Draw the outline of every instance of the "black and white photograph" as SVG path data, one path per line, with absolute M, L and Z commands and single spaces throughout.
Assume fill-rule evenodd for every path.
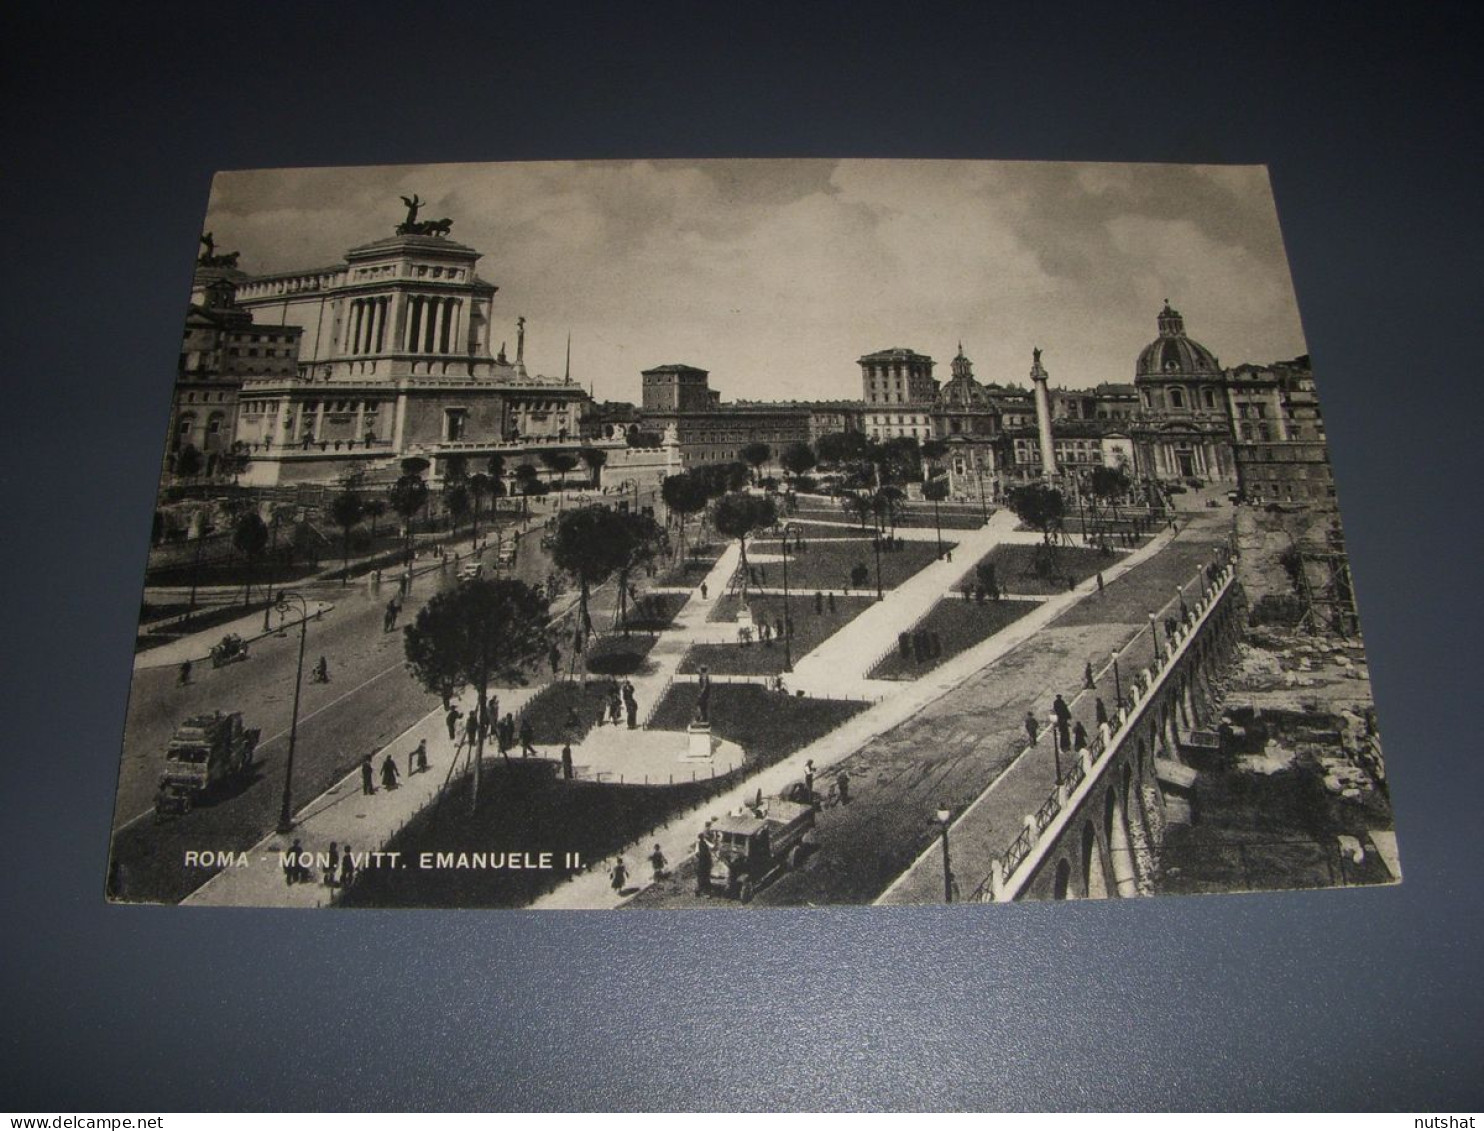
M 113 902 L 305 908 L 686 909 L 1080 900 L 1388 885 L 1402 880 L 1387 774 L 1321 406 L 1267 169 L 1257 165 L 757 159 L 563 162 L 275 169 L 218 173 L 210 191 L 182 329 L 143 586 L 106 881 Z

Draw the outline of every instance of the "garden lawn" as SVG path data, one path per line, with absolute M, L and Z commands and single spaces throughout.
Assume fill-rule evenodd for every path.
M 806 550 L 796 555 L 790 552 L 789 569 L 789 588 L 808 593 L 849 588 L 874 588 L 876 584 L 876 556 L 869 538 L 846 542 L 809 541 L 806 534 Z M 880 559 L 882 587 L 891 590 L 937 559 L 936 544 L 932 542 L 904 542 L 899 550 L 882 549 Z M 754 565 L 762 585 L 769 587 L 782 587 L 782 562 L 772 561 Z M 864 585 L 850 586 L 851 570 L 858 564 L 864 564 L 869 572 Z M 770 543 L 765 539 L 756 544 L 760 553 L 777 552 L 778 542 Z M 945 538 L 944 550 L 952 550 L 955 544 Z
M 760 675 L 778 674 L 784 671 L 784 645 L 778 638 L 763 644 L 755 635 L 752 644 L 695 644 L 687 651 L 679 670 L 683 673 L 698 673 L 702 664 L 715 674 Z M 791 596 L 790 603 L 794 624 L 791 645 L 795 664 L 875 602 L 871 598 L 835 596 L 835 613 L 829 612 L 826 604 L 822 613 L 816 614 L 813 593 Z M 783 614 L 783 597 L 771 595 L 751 595 L 749 603 L 756 621 L 765 618 L 774 627 Z M 713 619 L 734 622 L 740 609 L 740 596 L 729 593 L 719 601 L 713 612 L 722 611 L 726 614 Z
M 1106 554 L 1099 550 L 1082 547 L 1056 546 L 1050 574 L 1044 577 L 1036 572 L 1037 555 L 1044 553 L 1043 546 L 1016 544 L 998 546 L 980 561 L 991 562 L 996 566 L 996 579 L 1001 591 L 1011 594 L 1036 595 L 1051 595 L 1068 591 L 1068 576 L 1078 583 L 1109 567 L 1123 556 L 1119 551 Z M 974 583 L 975 570 L 971 568 L 957 584 Z
M 920 661 L 915 658 L 915 649 L 910 647 L 905 658 L 900 649 L 892 652 L 869 672 L 869 679 L 915 679 L 989 638 L 1005 627 L 1038 607 L 1039 602 L 1007 600 L 979 603 L 956 598 L 939 601 L 913 630 L 937 635 L 940 652 Z
M 862 702 L 819 699 L 784 695 L 756 685 L 736 684 L 712 684 L 709 711 L 714 734 L 740 745 L 746 754 L 745 772 L 749 773 L 775 762 L 827 734 L 870 705 Z M 649 726 L 656 729 L 683 730 L 694 718 L 700 688 L 694 683 L 674 683 L 656 709 Z

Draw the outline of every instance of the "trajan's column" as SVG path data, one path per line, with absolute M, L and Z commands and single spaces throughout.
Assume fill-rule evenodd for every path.
M 1030 374 L 1033 383 L 1043 478 L 1051 480 L 1056 473 L 1048 387 L 1048 374 L 1041 364 L 1041 351 L 1039 347 L 1033 349 L 1033 367 Z

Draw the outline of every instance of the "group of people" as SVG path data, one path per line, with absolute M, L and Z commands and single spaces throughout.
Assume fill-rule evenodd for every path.
M 512 713 L 507 713 L 503 719 L 499 718 L 497 697 L 492 697 L 464 714 L 451 701 L 447 701 L 446 722 L 449 740 L 455 743 L 455 754 L 467 747 L 473 751 L 493 734 L 500 754 L 505 755 L 519 743 L 523 757 L 533 757 L 538 753 L 534 744 L 534 730 L 529 719 L 523 718 L 518 727 Z M 460 719 L 465 720 L 460 734 Z
M 397 789 L 403 775 L 397 764 L 394 756 L 389 751 L 382 762 L 378 772 L 374 765 L 372 755 L 368 753 L 363 756 L 360 767 L 363 796 L 377 793 L 376 779 L 379 774 L 382 789 L 389 791 Z M 425 772 L 429 769 L 426 739 L 420 741 L 408 754 L 407 776 Z
M 1082 722 L 1073 720 L 1070 708 L 1062 694 L 1058 693 L 1053 700 L 1051 712 L 1059 749 L 1066 751 L 1079 751 L 1089 748 L 1089 735 Z M 1024 722 L 1025 731 L 1032 746 L 1038 743 L 1040 731 L 1040 721 L 1033 711 L 1027 711 Z M 1101 696 L 1095 699 L 1096 724 L 1100 729 L 1108 720 L 1107 710 Z M 1094 687 L 1090 663 L 1086 669 L 1085 678 L 1089 688 Z
M 342 851 L 337 842 L 332 841 L 329 846 L 321 877 L 322 884 L 329 887 L 348 888 L 353 882 L 357 871 L 353 851 L 348 843 Z M 291 845 L 283 865 L 286 885 L 314 882 L 313 871 L 302 862 L 305 852 L 300 839 L 296 838 Z
M 599 714 L 597 725 L 601 727 L 607 723 L 618 726 L 626 719 L 628 729 L 638 729 L 638 705 L 634 685 L 626 679 L 621 685 L 616 683 L 609 687 L 604 709 Z

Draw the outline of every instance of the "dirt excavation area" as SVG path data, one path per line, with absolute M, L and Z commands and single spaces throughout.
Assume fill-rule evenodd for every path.
M 1361 640 L 1264 625 L 1249 630 L 1220 686 L 1220 751 L 1191 752 L 1191 765 L 1199 771 L 1191 825 L 1171 827 L 1164 848 L 1159 889 L 1166 892 L 1293 889 L 1397 882 L 1400 878 L 1388 791 Z

